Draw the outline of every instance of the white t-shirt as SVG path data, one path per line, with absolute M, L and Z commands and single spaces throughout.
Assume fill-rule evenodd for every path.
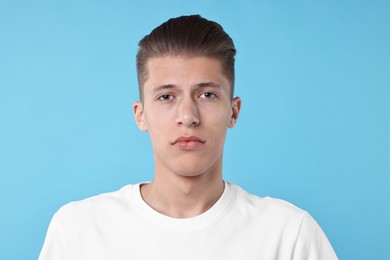
M 129 260 L 133 259 L 206 260 L 230 260 L 291 259 L 298 260 L 337 259 L 331 245 L 320 227 L 308 213 L 284 201 L 267 197 L 261 198 L 248 193 L 236 185 L 225 182 L 225 188 L 221 197 L 214 206 L 202 214 L 191 218 L 181 219 L 172 218 L 159 213 L 146 204 L 140 195 L 140 184 L 128 185 L 115 192 L 103 194 L 84 200 L 70 203 L 62 207 L 54 216 L 50 224 L 46 238 L 39 260 L 69 260 L 73 259 L 92 260 Z

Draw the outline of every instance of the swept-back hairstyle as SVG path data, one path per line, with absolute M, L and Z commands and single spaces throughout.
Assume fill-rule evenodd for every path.
M 236 50 L 233 41 L 218 23 L 203 18 L 199 15 L 190 15 L 170 19 L 153 30 L 150 34 L 145 36 L 139 43 L 139 49 L 137 55 L 137 70 L 139 87 L 140 99 L 143 100 L 143 86 L 148 76 L 148 72 L 146 66 L 148 60 L 153 57 L 174 56 L 183 56 L 187 57 L 202 56 L 215 58 L 221 62 L 223 72 L 229 81 L 230 85 L 230 94 L 233 98 L 234 88 L 234 65 Z

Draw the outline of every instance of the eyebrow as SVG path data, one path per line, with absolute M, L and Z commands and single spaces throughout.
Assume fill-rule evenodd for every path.
M 162 90 L 171 89 L 178 87 L 174 84 L 166 84 L 157 87 L 153 89 L 153 92 L 158 92 Z M 208 87 L 218 88 L 222 87 L 218 84 L 213 82 L 201 82 L 203 83 L 196 84 L 196 86 L 201 87 Z
M 218 88 L 222 87 L 218 84 L 213 82 L 203 82 L 205 83 L 201 83 L 197 84 L 197 86 L 202 87 L 213 87 Z
M 162 85 L 157 87 L 152 90 L 154 94 L 155 93 L 163 90 L 176 88 L 176 85 L 172 84 L 165 84 L 167 85 Z

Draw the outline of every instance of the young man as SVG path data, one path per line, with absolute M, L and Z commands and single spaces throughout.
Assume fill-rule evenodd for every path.
M 148 132 L 153 146 L 155 169 L 154 179 L 150 182 L 126 186 L 118 191 L 71 203 L 61 208 L 53 218 L 40 256 L 40 260 L 67 259 L 203 259 L 235 259 L 337 259 L 333 249 L 319 226 L 308 213 L 286 202 L 270 198 L 262 198 L 249 194 L 234 184 L 223 181 L 222 174 L 223 149 L 227 129 L 234 127 L 240 111 L 241 101 L 239 97 L 233 98 L 234 82 L 234 64 L 235 48 L 231 39 L 218 24 L 197 16 L 183 16 L 168 21 L 155 29 L 141 41 L 137 59 L 138 78 L 141 101 L 135 103 L 133 109 L 136 122 L 140 130 Z

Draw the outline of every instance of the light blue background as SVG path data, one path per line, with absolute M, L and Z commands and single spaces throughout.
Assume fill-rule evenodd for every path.
M 151 146 L 147 135 L 137 131 L 130 107 L 138 97 L 135 67 L 135 57 L 138 41 L 153 28 L 171 17 L 197 13 L 221 23 L 234 40 L 238 50 L 236 66 L 236 92 L 243 100 L 242 112 L 237 127 L 229 132 L 225 148 L 224 177 L 261 196 L 268 195 L 285 199 L 310 212 L 323 228 L 341 259 L 390 259 L 389 243 L 390 225 L 390 26 L 390 5 L 388 1 L 221 1 L 124 1 L 10 1 L 0 0 L 0 177 L 0 259 L 37 259 L 50 219 L 56 210 L 65 203 L 119 188 L 127 184 L 151 179 L 153 171 Z

